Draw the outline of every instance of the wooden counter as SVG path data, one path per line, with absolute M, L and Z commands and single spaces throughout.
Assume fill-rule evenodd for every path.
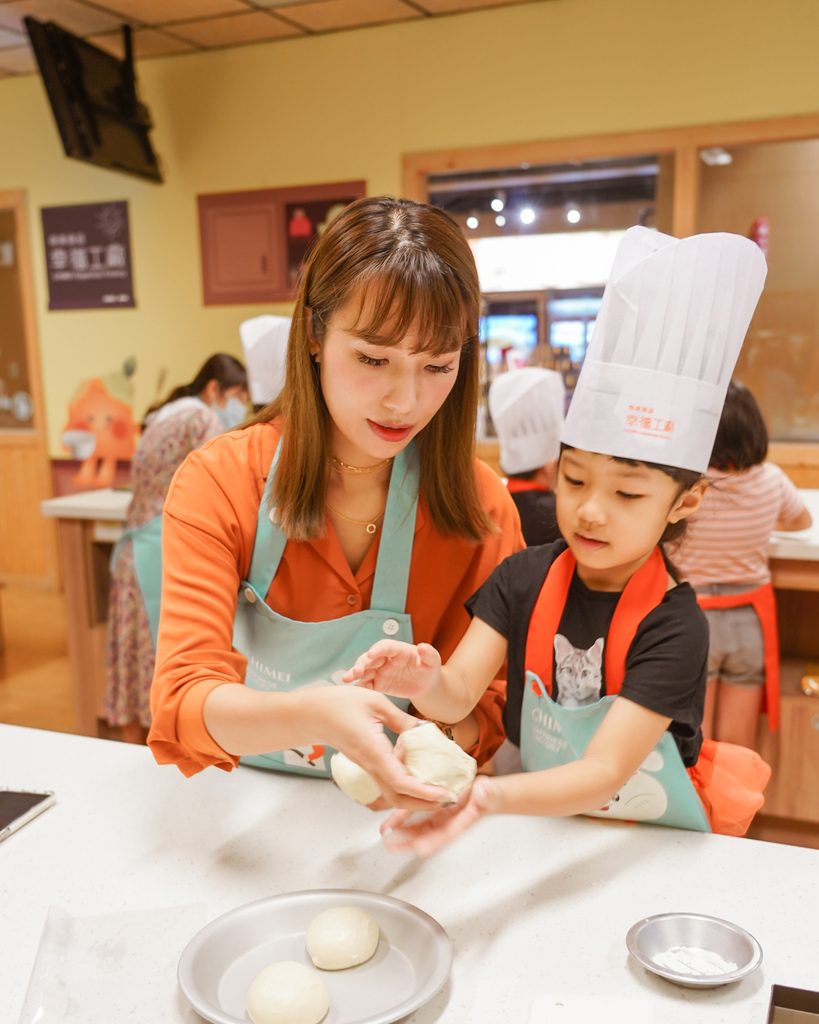
M 108 488 L 46 500 L 41 503 L 42 515 L 57 519 L 60 554 L 62 563 L 68 630 L 68 645 L 73 701 L 77 733 L 95 737 L 99 735 L 98 721 L 103 717 L 109 577 L 109 563 L 113 545 L 121 534 L 132 497 L 131 491 Z

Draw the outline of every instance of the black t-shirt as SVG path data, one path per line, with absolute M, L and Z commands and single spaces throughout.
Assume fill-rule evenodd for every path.
M 535 489 L 522 491 L 512 492 L 511 496 L 519 512 L 523 536 L 528 547 L 550 543 L 560 539 L 561 535 L 557 525 L 555 506 L 556 500 L 554 492 Z
M 668 591 L 660 604 L 641 621 L 627 655 L 625 676 L 619 693 L 633 702 L 672 719 L 669 727 L 686 766 L 696 765 L 702 740 L 701 730 L 707 670 L 708 627 L 690 584 L 682 583 Z M 504 636 L 508 644 L 508 684 L 504 723 L 509 740 L 519 746 L 523 694 L 525 649 L 530 619 L 544 580 L 553 561 L 567 546 L 564 540 L 552 544 L 526 549 L 506 558 L 466 603 L 467 610 Z M 620 593 L 588 590 L 575 571 L 559 626 L 560 660 L 553 654 L 553 700 L 570 705 L 579 692 L 580 703 L 590 703 L 606 694 L 602 650 Z

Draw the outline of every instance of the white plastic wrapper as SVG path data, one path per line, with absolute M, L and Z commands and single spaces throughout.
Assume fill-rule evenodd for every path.
M 177 986 L 176 974 L 179 958 L 188 941 L 208 922 L 205 906 L 187 906 L 77 917 L 58 907 L 50 907 L 18 1024 L 88 1024 L 91 1020 L 113 1024 L 132 1024 L 136 1021 L 149 1021 L 153 1024 L 201 1024 L 201 1019 L 187 1004 Z

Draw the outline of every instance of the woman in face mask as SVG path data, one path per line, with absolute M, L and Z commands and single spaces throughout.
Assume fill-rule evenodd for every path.
M 154 667 L 155 621 L 158 617 L 161 574 L 161 513 L 172 476 L 189 453 L 213 437 L 239 426 L 247 415 L 248 383 L 244 365 L 232 356 L 220 353 L 210 356 L 190 383 L 175 388 L 166 399 L 148 409 L 132 467 L 133 499 L 129 508 L 126 529 L 113 554 L 109 601 L 105 716 L 109 725 L 119 729 L 124 739 L 143 743 L 150 723 L 149 693 Z

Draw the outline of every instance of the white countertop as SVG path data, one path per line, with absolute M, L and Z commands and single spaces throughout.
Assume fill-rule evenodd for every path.
M 769 558 L 806 560 L 811 561 L 819 561 L 819 489 L 800 489 L 800 494 L 812 517 L 812 526 L 805 530 L 788 532 L 782 531 L 774 531 L 768 553 Z
M 130 490 L 104 488 L 90 491 L 78 493 L 41 501 L 41 512 L 45 517 L 125 522 L 127 515 L 127 511 L 133 496 Z
M 0 725 L 0 785 L 57 791 L 57 804 L 0 845 L 0 988 L 4 1022 L 17 1023 L 49 906 L 58 906 L 74 917 L 144 911 L 167 917 L 170 909 L 187 928 L 191 904 L 202 907 L 203 922 L 248 902 L 290 891 L 334 887 L 381 892 L 417 905 L 439 921 L 455 945 L 451 977 L 437 996 L 406 1020 L 421 1024 L 525 1024 L 534 995 L 542 992 L 650 998 L 659 1024 L 765 1024 L 771 984 L 819 988 L 816 923 L 819 919 L 819 852 L 795 847 L 590 819 L 490 818 L 426 863 L 389 854 L 379 841 L 377 816 L 347 799 L 328 782 L 244 768 L 228 774 L 212 767 L 187 781 L 175 767 L 157 766 L 147 748 L 88 738 Z M 726 918 L 749 930 L 763 946 L 763 966 L 738 984 L 702 991 L 677 987 L 647 972 L 630 958 L 624 940 L 629 927 L 644 916 L 683 910 Z M 146 976 L 128 1020 L 136 1024 L 201 1021 L 185 1004 L 170 975 L 163 983 Z M 80 999 L 83 987 L 78 979 L 67 1000 Z M 94 980 L 104 998 L 106 977 Z M 113 1013 L 104 1024 L 120 1024 Z

